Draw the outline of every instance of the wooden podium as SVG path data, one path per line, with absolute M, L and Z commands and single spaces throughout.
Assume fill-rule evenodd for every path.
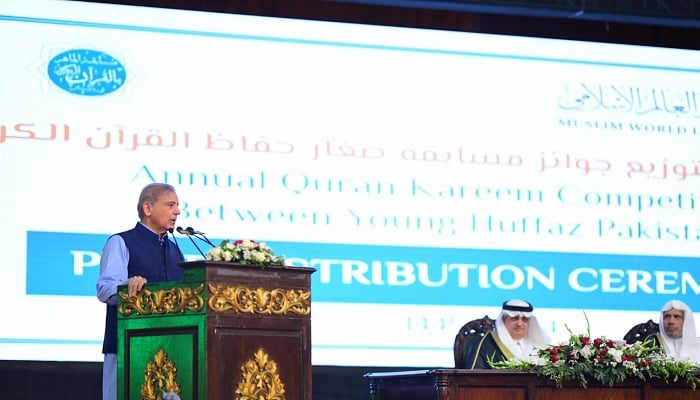
M 236 400 L 241 399 L 312 400 L 311 367 L 311 303 L 310 278 L 315 269 L 296 267 L 264 267 L 205 261 L 182 263 L 186 275 L 183 281 L 148 284 L 139 296 L 130 298 L 121 289 L 118 302 L 118 400 L 140 400 L 161 399 L 165 392 L 175 392 L 184 400 Z

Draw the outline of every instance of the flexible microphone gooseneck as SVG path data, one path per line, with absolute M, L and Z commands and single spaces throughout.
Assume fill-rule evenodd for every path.
M 205 235 L 204 232 L 198 231 L 192 228 L 192 227 L 188 227 L 184 229 L 188 232 L 188 234 L 197 238 L 205 242 L 213 248 L 216 247 Z
M 177 241 L 177 239 L 173 232 L 174 230 L 175 229 L 172 228 L 168 229 L 169 234 L 173 237 L 173 239 L 175 246 L 177 249 L 182 259 L 184 260 L 184 255 L 181 249 L 180 248 L 179 244 Z
M 193 231 L 191 227 L 186 229 L 181 227 L 177 227 L 177 232 L 184 235 L 188 237 L 188 238 L 196 248 L 204 260 L 205 259 L 206 259 L 205 253 L 204 253 L 193 239 L 192 236 L 194 236 L 194 229 Z M 189 231 L 192 230 L 192 232 Z

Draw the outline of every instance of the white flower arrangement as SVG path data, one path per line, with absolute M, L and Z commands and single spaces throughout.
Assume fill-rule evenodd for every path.
M 587 388 L 589 378 L 610 387 L 623 382 L 629 378 L 637 378 L 641 380 L 660 379 L 669 382 L 684 380 L 695 390 L 700 383 L 700 379 L 694 374 L 700 366 L 691 362 L 667 358 L 659 348 L 648 342 L 637 342 L 629 344 L 600 337 L 591 337 L 589 329 L 587 334 L 571 334 L 568 341 L 538 350 L 536 355 L 527 360 L 488 361 L 492 368 L 527 371 L 531 371 L 554 380 L 558 388 L 568 381 L 578 381 L 581 387 Z
M 220 261 L 247 265 L 270 266 L 285 266 L 285 260 L 283 256 L 276 256 L 271 248 L 262 242 L 258 242 L 249 239 L 232 241 L 228 240 L 223 240 L 220 245 L 213 248 L 208 251 L 205 256 L 207 260 L 214 261 Z

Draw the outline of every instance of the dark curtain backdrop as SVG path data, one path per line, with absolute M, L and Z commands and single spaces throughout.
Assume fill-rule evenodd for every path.
M 278 17 L 308 19 L 434 29 L 464 31 L 591 41 L 692 49 L 700 49 L 699 29 L 668 24 L 660 25 L 645 24 L 641 18 L 637 24 L 628 16 L 620 20 L 611 17 L 609 21 L 585 19 L 573 17 L 553 17 L 551 13 L 544 10 L 539 14 L 530 10 L 527 15 L 477 13 L 438 7 L 445 2 L 436 0 L 416 1 L 417 7 L 391 6 L 392 0 L 368 0 L 364 2 L 355 0 L 205 0 L 201 1 L 181 0 L 93 0 L 90 2 L 138 5 L 156 7 L 244 14 Z M 402 1 L 396 4 L 406 4 L 412 2 Z M 432 3 L 434 8 L 426 8 Z

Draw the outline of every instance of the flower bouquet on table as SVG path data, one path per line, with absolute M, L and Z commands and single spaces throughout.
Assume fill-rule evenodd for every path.
M 267 246 L 264 242 L 258 242 L 254 240 L 247 239 L 243 240 L 223 240 L 219 246 L 214 247 L 205 254 L 206 260 L 227 262 L 245 265 L 270 266 L 285 266 L 285 261 L 284 256 L 276 256 L 271 248 Z
M 578 381 L 581 387 L 586 388 L 590 379 L 611 387 L 624 381 L 629 378 L 637 378 L 641 380 L 660 379 L 671 382 L 685 379 L 695 390 L 700 380 L 694 373 L 700 366 L 691 362 L 666 357 L 659 348 L 648 342 L 636 342 L 630 345 L 623 341 L 616 341 L 601 337 L 591 338 L 590 333 L 574 335 L 567 326 L 570 336 L 567 342 L 540 349 L 527 360 L 523 359 L 489 362 L 492 368 L 535 372 L 539 375 L 547 377 L 555 381 L 557 387 L 562 387 L 565 381 Z

